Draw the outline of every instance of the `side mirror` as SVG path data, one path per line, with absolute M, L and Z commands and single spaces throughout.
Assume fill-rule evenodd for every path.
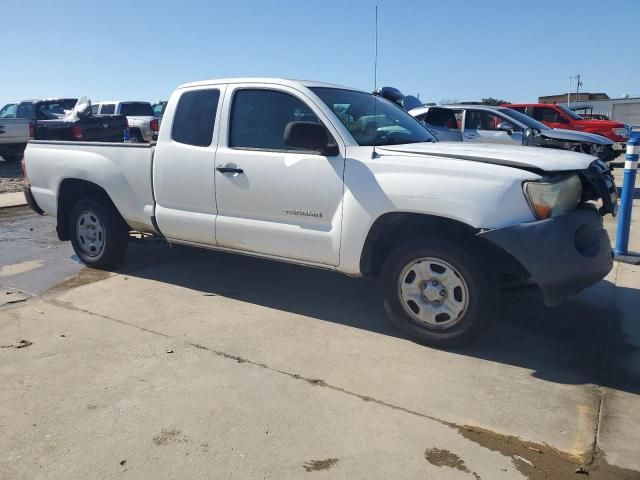
M 510 135 L 512 135 L 514 130 L 513 125 L 507 122 L 503 122 L 497 125 L 498 130 L 504 131 Z
M 338 154 L 338 150 L 336 144 L 329 144 L 329 135 L 325 127 L 319 123 L 300 121 L 294 121 L 287 124 L 285 128 L 283 138 L 285 145 L 303 150 L 312 151 L 316 151 L 327 156 L 334 156 Z

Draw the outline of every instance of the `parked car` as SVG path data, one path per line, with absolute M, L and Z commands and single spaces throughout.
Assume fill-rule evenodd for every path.
M 20 119 L 8 117 L 0 117 L 0 154 L 5 161 L 12 162 L 20 161 L 22 157 L 28 141 L 33 138 L 34 134 L 33 124 L 27 119 Z
M 624 153 L 626 149 L 626 141 L 628 140 L 629 132 L 627 126 L 620 122 L 608 120 L 599 120 L 585 119 L 571 110 L 561 105 L 549 104 L 505 104 L 504 107 L 511 108 L 532 117 L 550 127 L 596 134 L 604 136 L 615 142 L 613 148 L 617 155 Z
M 548 306 L 601 280 L 612 268 L 611 245 L 600 216 L 616 211 L 616 188 L 606 164 L 591 156 L 575 152 L 496 145 L 438 142 L 416 119 L 384 98 L 353 89 L 328 84 L 277 79 L 227 79 L 192 83 L 178 87 L 169 99 L 157 145 L 33 141 L 28 144 L 23 163 L 27 184 L 25 194 L 32 209 L 55 216 L 60 240 L 70 240 L 77 255 L 86 265 L 106 269 L 124 258 L 131 230 L 157 235 L 171 242 L 222 250 L 338 271 L 353 276 L 378 278 L 389 316 L 418 341 L 433 345 L 449 346 L 470 340 L 481 331 L 496 310 L 500 284 L 537 284 Z
M 613 149 L 614 142 L 600 135 L 591 134 L 561 129 L 553 129 L 517 111 L 508 108 L 483 105 L 445 105 L 443 106 L 428 106 L 412 109 L 409 113 L 424 124 L 434 136 L 443 141 L 457 141 L 545 147 L 576 151 L 593 155 L 605 161 L 613 160 L 618 155 Z
M 38 140 L 54 140 L 100 142 L 122 142 L 124 137 L 124 130 L 128 128 L 127 118 L 122 115 L 112 115 L 94 116 L 91 112 L 91 103 L 86 97 L 80 99 L 72 110 L 61 116 L 56 115 L 56 119 L 46 120 L 36 120 L 34 138 Z
M 97 116 L 108 115 L 122 115 L 126 116 L 129 126 L 131 140 L 135 142 L 150 142 L 156 140 L 159 127 L 158 120 L 154 115 L 153 108 L 149 102 L 133 101 L 109 101 L 107 102 L 97 102 L 92 105 L 92 113 Z

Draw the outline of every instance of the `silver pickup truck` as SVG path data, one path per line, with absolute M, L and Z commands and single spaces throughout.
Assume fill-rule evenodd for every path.
M 22 157 L 24 151 L 28 140 L 33 138 L 34 129 L 32 124 L 28 119 L 14 118 L 17 107 L 17 103 L 12 103 L 4 106 L 0 111 L 0 155 L 7 161 L 19 161 Z

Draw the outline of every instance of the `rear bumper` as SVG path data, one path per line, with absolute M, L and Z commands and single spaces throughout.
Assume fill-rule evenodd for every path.
M 35 199 L 32 194 L 30 185 L 26 185 L 24 188 L 24 193 L 27 204 L 33 211 L 43 216 L 44 212 L 40 207 L 39 207 Z
M 609 238 L 603 227 L 601 216 L 593 205 L 587 205 L 568 214 L 541 221 L 526 223 L 489 231 L 479 234 L 513 256 L 529 272 L 532 281 L 538 285 L 542 292 L 545 304 L 551 306 L 559 304 L 566 298 L 598 282 L 606 276 L 612 268 L 613 264 L 612 250 Z

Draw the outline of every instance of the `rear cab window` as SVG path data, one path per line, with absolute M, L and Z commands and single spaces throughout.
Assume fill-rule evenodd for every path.
M 100 110 L 100 114 L 103 115 L 111 115 L 115 113 L 115 104 L 102 104 Z
M 153 116 L 154 112 L 152 107 L 150 103 L 146 102 L 124 102 L 120 104 L 119 113 L 126 116 Z
M 180 97 L 173 117 L 173 121 L 171 133 L 171 138 L 176 142 L 189 145 L 203 147 L 207 147 L 211 145 L 220 95 L 219 89 L 202 89 L 184 92 Z

